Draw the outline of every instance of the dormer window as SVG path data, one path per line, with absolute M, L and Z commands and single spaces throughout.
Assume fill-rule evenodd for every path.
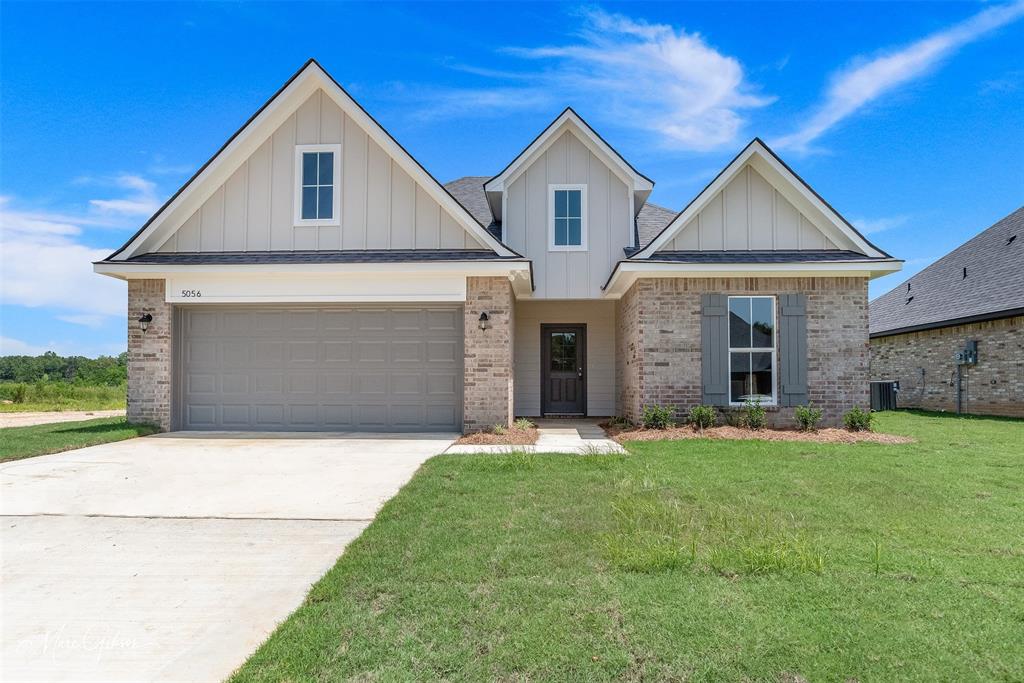
M 549 251 L 581 251 L 586 250 L 587 239 L 586 232 L 586 185 L 549 185 Z
M 338 186 L 340 175 L 340 145 L 300 145 L 296 147 L 295 226 L 339 225 Z

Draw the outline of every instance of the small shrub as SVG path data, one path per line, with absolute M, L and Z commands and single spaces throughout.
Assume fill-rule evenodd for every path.
M 794 413 L 794 418 L 801 431 L 806 431 L 808 432 L 815 431 L 822 417 L 822 410 L 814 407 L 812 402 L 805 406 L 796 406 Z
M 535 426 L 529 419 L 525 418 L 519 418 L 514 421 L 513 426 L 515 430 L 525 431 L 531 429 Z
M 653 405 L 643 407 L 642 422 L 644 428 L 651 429 L 666 429 L 674 425 L 674 419 L 675 411 L 674 407 L 666 406 Z
M 714 406 L 698 405 L 691 408 L 689 414 L 689 421 L 698 431 L 715 426 L 718 419 L 718 412 Z
M 12 401 L 17 404 L 25 403 L 27 395 L 27 385 L 19 383 L 13 388 L 12 397 Z
M 843 415 L 843 420 L 847 429 L 854 432 L 865 431 L 871 431 L 871 423 L 873 416 L 869 411 L 865 411 L 858 407 L 855 407 Z
M 633 425 L 628 419 L 618 416 L 614 416 L 609 419 L 609 426 L 618 429 L 627 429 Z
M 507 433 L 507 429 L 504 425 L 500 424 L 496 424 L 492 426 L 492 433 L 496 435 L 503 435 Z
M 752 430 L 761 430 L 767 426 L 766 412 L 765 408 L 761 405 L 760 399 L 749 400 L 748 398 L 744 403 L 742 419 L 745 426 Z

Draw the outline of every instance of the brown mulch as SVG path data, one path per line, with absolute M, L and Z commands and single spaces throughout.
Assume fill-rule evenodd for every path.
M 534 427 L 527 429 L 519 429 L 512 427 L 506 430 L 504 434 L 495 434 L 489 430 L 470 433 L 463 436 L 455 442 L 460 445 L 532 445 L 536 443 L 538 435 L 538 430 Z
M 914 443 L 915 439 L 909 437 L 865 431 L 857 432 L 835 428 L 825 428 L 812 432 L 805 432 L 794 430 L 772 429 L 755 430 L 731 426 L 719 426 L 706 429 L 701 433 L 689 426 L 680 426 L 662 430 L 635 428 L 618 428 L 606 423 L 601 425 L 613 440 L 619 443 L 634 440 L 646 441 L 657 440 L 675 440 L 699 438 L 740 440 L 745 439 L 772 441 L 793 441 L 827 443 L 855 443 L 862 442 L 884 444 L 899 444 Z

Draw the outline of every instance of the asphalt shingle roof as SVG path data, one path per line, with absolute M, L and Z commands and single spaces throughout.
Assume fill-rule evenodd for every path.
M 326 251 L 254 251 L 250 252 L 150 253 L 134 256 L 124 262 L 129 263 L 180 265 L 286 264 L 308 264 L 412 262 L 501 260 L 526 260 L 521 258 L 503 257 L 489 250 L 342 250 Z
M 494 220 L 482 185 L 490 176 L 466 176 L 445 184 L 444 186 L 456 199 L 462 206 L 466 208 L 475 219 L 487 228 L 490 233 L 497 238 L 501 240 L 501 224 Z
M 659 251 L 646 261 L 654 263 L 662 262 L 679 263 L 770 263 L 868 261 L 873 260 L 860 252 L 841 250 L 730 250 L 728 251 Z
M 966 318 L 992 317 L 1000 313 L 1024 309 L 1024 207 L 1021 207 L 892 290 L 872 301 L 869 306 L 869 327 L 871 335 L 875 336 L 953 324 Z
M 662 206 L 647 202 L 641 208 L 636 219 L 637 246 L 639 250 L 654 240 L 678 213 Z

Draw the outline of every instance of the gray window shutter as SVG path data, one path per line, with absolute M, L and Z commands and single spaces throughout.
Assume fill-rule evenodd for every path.
M 728 405 L 728 296 L 723 294 L 704 294 L 702 298 L 701 321 L 702 391 L 702 403 L 706 405 L 724 406 Z
M 785 406 L 805 405 L 808 401 L 807 378 L 808 355 L 807 351 L 806 296 L 802 294 L 784 294 L 779 296 L 779 341 L 780 345 L 779 362 L 779 373 L 780 405 Z

